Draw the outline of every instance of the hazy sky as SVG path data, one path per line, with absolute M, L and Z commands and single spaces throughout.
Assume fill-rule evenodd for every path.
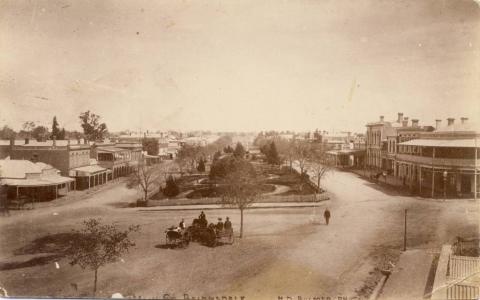
M 476 120 L 480 115 L 480 6 L 473 1 L 450 0 L 370 1 L 357 0 L 277 1 L 137 1 L 44 1 L 0 0 L 0 124 L 8 124 L 16 129 L 28 119 L 49 127 L 54 114 L 66 129 L 79 129 L 78 113 L 89 109 L 101 115 L 111 131 L 127 129 L 208 129 L 215 130 L 316 129 L 365 131 L 365 122 L 377 120 L 380 114 L 391 120 L 400 112 L 423 123 L 434 124 L 433 119 L 465 116 Z

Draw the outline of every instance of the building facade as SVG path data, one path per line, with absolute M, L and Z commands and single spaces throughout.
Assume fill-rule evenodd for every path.
M 454 119 L 450 117 L 446 126 L 440 127 L 431 132 L 421 132 L 419 138 L 399 143 L 396 161 L 398 170 L 396 175 L 415 192 L 423 196 L 436 197 L 478 197 L 480 184 L 479 179 L 479 168 L 478 151 L 480 147 L 480 129 L 477 124 L 469 123 L 467 118 L 462 118 L 460 124 L 455 124 Z

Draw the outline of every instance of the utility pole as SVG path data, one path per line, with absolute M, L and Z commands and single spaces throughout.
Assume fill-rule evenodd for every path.
M 475 132 L 475 150 L 474 171 L 474 200 L 477 200 L 477 151 L 478 153 L 477 144 L 477 135 Z
M 407 237 L 407 209 L 405 209 L 404 212 L 404 246 L 403 251 L 406 251 L 406 245 L 407 241 L 406 243 Z

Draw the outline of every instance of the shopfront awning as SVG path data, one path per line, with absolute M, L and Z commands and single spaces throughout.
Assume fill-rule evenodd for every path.
M 34 179 L 5 179 L 1 180 L 2 184 L 10 186 L 27 187 L 34 187 L 51 186 L 60 185 L 66 183 L 72 182 L 75 180 L 67 177 L 59 176 L 45 176 L 45 177 Z
M 91 176 L 104 172 L 109 171 L 108 169 L 101 167 L 97 165 L 89 165 L 91 166 L 86 166 L 80 167 L 70 170 L 70 176 L 74 177 L 78 176 L 80 177 L 87 176 Z
M 365 154 L 365 150 L 361 149 L 346 149 L 342 150 L 334 150 L 328 151 L 325 153 L 332 155 L 349 155 L 360 156 Z

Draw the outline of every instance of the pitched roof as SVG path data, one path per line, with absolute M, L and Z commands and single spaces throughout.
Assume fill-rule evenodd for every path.
M 31 161 L 25 160 L 0 160 L 0 177 L 5 178 L 15 178 L 19 179 L 26 178 L 26 174 L 33 174 L 37 173 L 40 174 L 42 173 L 42 169 L 41 165 L 37 165 Z

